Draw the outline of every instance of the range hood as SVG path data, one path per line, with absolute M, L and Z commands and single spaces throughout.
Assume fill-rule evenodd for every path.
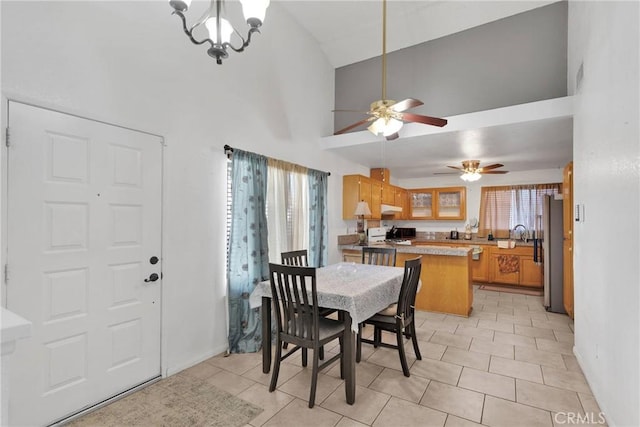
M 402 208 L 397 206 L 382 204 L 381 207 L 381 214 L 384 215 L 389 215 L 397 213 L 402 212 Z

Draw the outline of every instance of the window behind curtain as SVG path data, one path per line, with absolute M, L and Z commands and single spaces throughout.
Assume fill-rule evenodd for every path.
M 269 168 L 266 206 L 269 235 L 269 260 L 280 263 L 280 252 L 309 248 L 309 233 L 308 212 L 309 206 L 308 183 L 308 175 L 305 168 L 289 164 L 285 162 L 269 161 Z M 229 242 L 231 226 L 232 190 L 232 162 L 227 163 L 227 195 L 226 226 L 227 254 L 229 249 Z
M 508 186 L 481 187 L 480 222 L 478 232 L 478 237 L 485 237 L 491 230 L 496 238 L 509 238 L 509 232 L 518 224 L 523 224 L 529 231 L 536 231 L 536 235 L 542 232 L 542 222 L 543 196 L 561 194 L 561 183 L 552 183 L 548 184 L 539 184 Z
M 280 262 L 280 252 L 304 249 L 308 249 L 309 243 L 309 206 L 308 173 L 306 168 L 286 162 L 273 159 L 269 159 L 268 166 L 267 203 L 267 225 L 269 232 L 269 259 L 273 262 Z

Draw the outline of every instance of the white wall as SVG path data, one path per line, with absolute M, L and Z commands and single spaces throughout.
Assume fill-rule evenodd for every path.
M 189 43 L 167 2 L 16 2 L 2 1 L 2 96 L 160 135 L 165 138 L 164 162 L 163 257 L 163 373 L 173 373 L 227 348 L 225 317 L 225 167 L 224 144 L 331 172 L 329 191 L 330 242 L 336 241 L 336 224 L 341 224 L 342 175 L 357 167 L 319 148 L 319 137 L 332 133 L 333 70 L 313 39 L 299 28 L 275 2 L 269 8 L 262 31 L 243 54 L 231 53 L 230 58 L 220 66 L 206 54 L 206 48 Z M 338 259 L 337 247 L 330 244 L 332 261 Z
M 574 92 L 579 66 L 584 63 L 584 78 L 574 97 L 574 202 L 584 207 L 584 221 L 575 224 L 574 258 L 575 316 L 575 353 L 596 398 L 610 426 L 640 426 L 640 388 L 639 248 L 640 188 L 639 165 L 639 92 L 639 2 L 590 2 L 574 1 L 569 3 L 569 53 L 568 76 L 569 91 Z

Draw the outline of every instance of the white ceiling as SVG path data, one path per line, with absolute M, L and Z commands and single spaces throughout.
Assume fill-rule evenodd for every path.
M 425 125 L 409 124 L 402 129 L 400 139 L 387 142 L 364 131 L 323 138 L 324 146 L 346 158 L 369 167 L 387 167 L 396 179 L 428 177 L 435 173 L 450 172 L 446 165 L 458 165 L 464 159 L 480 159 L 482 164 L 503 163 L 506 170 L 515 171 L 562 168 L 572 157 L 572 126 L 570 98 L 558 100 L 562 106 L 554 102 L 504 109 L 493 115 L 482 112 L 449 118 L 449 124 L 441 129 Z M 278 4 L 294 17 L 318 42 L 332 65 L 339 67 L 381 55 L 382 2 L 378 0 L 333 1 L 329 0 L 277 0 Z M 555 1 L 479 1 L 387 0 L 387 52 L 407 47 L 552 3 Z M 372 101 L 378 99 L 377 94 L 372 94 Z

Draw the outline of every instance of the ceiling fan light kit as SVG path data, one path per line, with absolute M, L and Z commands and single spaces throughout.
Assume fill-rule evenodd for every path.
M 170 0 L 169 4 L 175 10 L 171 13 L 181 18 L 184 32 L 194 44 L 199 45 L 209 43 L 210 47 L 207 51 L 208 55 L 216 59 L 217 64 L 222 64 L 222 60 L 228 58 L 227 48 L 240 53 L 250 44 L 252 34 L 259 31 L 271 0 L 240 0 L 246 22 L 249 27 L 246 38 L 242 37 L 238 31 L 232 26 L 228 20 L 222 17 L 222 8 L 226 0 L 211 0 L 209 8 L 198 20 L 194 25 L 188 28 L 185 15 L 191 4 L 192 0 Z M 192 33 L 202 26 L 206 27 L 209 37 L 202 40 L 197 40 Z M 231 44 L 231 36 L 235 33 L 241 41 L 241 45 L 237 48 Z
M 441 127 L 447 125 L 447 120 L 439 118 L 426 116 L 410 113 L 404 113 L 405 110 L 422 105 L 424 104 L 416 99 L 409 98 L 399 102 L 386 99 L 386 0 L 383 0 L 382 60 L 382 96 L 380 100 L 371 103 L 369 112 L 366 112 L 370 117 L 359 121 L 335 132 L 334 135 L 339 135 L 370 122 L 374 122 L 366 128 L 374 134 L 378 135 L 382 134 L 388 140 L 392 140 L 398 138 L 398 133 L 405 122 L 416 122 Z M 333 110 L 337 112 L 350 110 Z
M 467 182 L 472 182 L 476 181 L 480 179 L 482 175 L 487 174 L 505 174 L 509 171 L 499 171 L 493 170 L 499 168 L 505 166 L 501 164 L 494 164 L 482 167 L 480 167 L 480 160 L 465 160 L 460 163 L 462 163 L 462 167 L 454 166 L 446 166 L 448 167 L 463 172 L 460 176 L 461 179 Z M 435 173 L 440 175 L 447 174 L 452 174 L 450 173 Z

